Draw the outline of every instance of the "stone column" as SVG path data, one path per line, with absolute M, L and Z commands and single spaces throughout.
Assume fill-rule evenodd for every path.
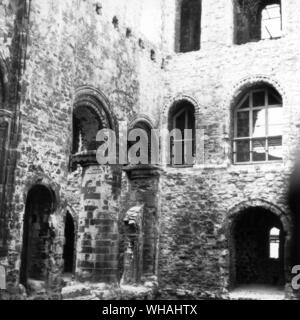
M 12 116 L 10 112 L 1 109 L 0 112 L 0 257 L 5 256 L 7 251 L 6 244 L 6 234 L 5 203 L 5 194 L 7 175 L 7 153 L 9 148 L 9 144 L 11 123 L 11 118 Z
M 118 265 L 119 261 L 118 256 L 119 239 L 118 226 L 118 221 L 120 205 L 121 172 L 117 166 L 101 165 L 97 164 L 94 155 L 81 156 L 74 161 L 79 161 L 83 168 L 81 196 L 81 208 L 79 218 L 77 249 L 76 278 L 80 281 L 98 282 L 113 283 L 118 281 Z
M 160 208 L 159 203 L 159 193 L 160 171 L 159 167 L 147 165 L 139 165 L 135 166 L 129 166 L 125 168 L 130 183 L 129 198 L 128 206 L 133 207 L 137 204 L 143 205 L 142 223 L 141 230 L 143 241 L 141 270 L 141 275 L 144 277 L 152 276 L 157 274 L 157 251 L 159 232 L 159 212 Z

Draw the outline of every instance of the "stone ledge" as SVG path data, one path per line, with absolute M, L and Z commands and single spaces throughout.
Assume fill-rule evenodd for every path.
M 84 151 L 86 152 L 81 152 L 71 155 L 70 162 L 71 167 L 79 165 L 83 167 L 90 165 L 98 164 L 96 156 L 96 151 Z
M 131 180 L 139 179 L 143 179 L 153 177 L 158 177 L 161 175 L 162 169 L 160 166 L 150 165 L 145 165 L 139 164 L 141 165 L 130 165 L 123 167 L 123 171 L 126 172 Z
M 191 290 L 184 288 L 169 287 L 165 287 L 164 289 L 159 290 L 159 299 L 185 300 L 228 300 L 229 296 L 227 290 L 218 291 L 200 290 L 199 289 Z

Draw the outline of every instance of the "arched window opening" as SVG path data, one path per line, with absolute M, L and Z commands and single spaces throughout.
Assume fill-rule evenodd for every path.
M 273 259 L 279 259 L 280 255 L 280 229 L 276 228 L 272 228 L 270 231 L 269 241 L 270 249 L 270 258 Z
M 276 39 L 281 37 L 282 29 L 281 0 L 255 0 L 257 1 L 249 0 L 235 0 L 235 43 L 239 44 L 268 39 Z
M 49 256 L 51 251 L 51 247 L 54 235 L 49 223 L 49 219 L 53 209 L 53 192 L 46 187 L 41 185 L 37 185 L 30 190 L 27 197 L 25 213 L 24 217 L 23 238 L 22 257 L 21 262 L 20 281 L 26 288 L 29 280 L 46 281 L 49 268 Z
M 66 215 L 64 234 L 64 240 L 65 238 L 63 254 L 64 264 L 64 273 L 65 273 L 69 274 L 74 272 L 75 262 L 75 228 L 74 221 L 72 216 L 68 211 Z
M 169 130 L 170 134 L 176 130 L 180 133 L 178 137 L 175 133 L 175 135 L 171 135 L 170 144 L 170 159 L 171 165 L 192 165 L 193 158 L 195 155 L 195 110 L 194 106 L 190 103 L 186 101 L 181 101 L 174 106 L 170 113 L 169 120 Z
M 186 52 L 198 50 L 200 49 L 201 19 L 201 0 L 183 0 L 181 5 L 180 16 L 180 28 L 179 51 L 182 52 Z
M 75 109 L 73 116 L 73 154 L 85 152 L 90 151 L 96 151 L 100 144 L 96 141 L 97 132 L 102 129 L 102 125 L 95 111 L 88 107 L 80 106 Z
M 276 90 L 271 87 L 257 86 L 248 91 L 239 101 L 234 112 L 234 141 L 233 145 L 234 163 L 249 163 L 282 160 L 283 156 L 282 151 L 282 136 L 283 116 L 282 99 Z

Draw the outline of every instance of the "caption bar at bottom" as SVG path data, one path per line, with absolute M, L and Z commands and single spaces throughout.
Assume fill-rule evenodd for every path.
M 127 316 L 132 318 L 138 315 L 178 315 L 197 315 L 197 305 L 183 304 L 171 305 L 165 304 L 147 304 L 142 307 L 129 307 L 131 306 L 123 307 L 120 306 L 118 307 L 111 304 L 110 305 L 102 308 L 102 315 L 120 315 Z

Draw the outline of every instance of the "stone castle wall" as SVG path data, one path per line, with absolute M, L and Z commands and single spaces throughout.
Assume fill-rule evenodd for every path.
M 0 8 L 5 18 L 1 22 L 3 32 L 0 45 L 2 55 L 23 77 L 11 80 L 12 85 L 17 85 L 21 93 L 20 97 L 10 88 L 12 102 L 8 106 L 18 105 L 19 114 L 16 118 L 12 148 L 20 153 L 11 180 L 10 199 L 5 201 L 12 205 L 6 210 L 5 228 L 9 230 L 8 255 L 5 259 L 8 286 L 14 295 L 18 284 L 23 234 L 23 221 L 27 193 L 36 183 L 51 186 L 57 201 L 54 212 L 56 237 L 52 244 L 50 276 L 55 299 L 60 297 L 65 213 L 70 210 L 78 226 L 76 275 L 79 280 L 107 281 L 119 281 L 121 276 L 124 239 L 123 220 L 126 210 L 140 202 L 145 202 L 145 227 L 159 233 L 157 248 L 153 248 L 153 242 L 147 244 L 145 251 L 152 269 L 157 272 L 161 297 L 201 297 L 226 293 L 230 282 L 230 235 L 228 231 L 236 207 L 257 204 L 282 213 L 278 214 L 289 232 L 292 227 L 291 215 L 287 207 L 286 199 L 289 177 L 298 150 L 300 117 L 298 105 L 300 101 L 300 40 L 298 35 L 300 30 L 299 3 L 295 0 L 282 0 L 283 35 L 280 39 L 255 42 L 239 45 L 234 44 L 234 2 L 226 0 L 202 0 L 201 50 L 192 52 L 175 54 L 179 5 L 176 0 L 154 1 L 123 0 L 81 1 L 31 1 L 26 2 L 27 6 L 19 18 L 9 6 L 19 1 L 2 1 Z M 147 119 L 157 128 L 166 128 L 168 112 L 175 101 L 186 99 L 195 106 L 196 128 L 204 130 L 204 148 L 198 157 L 194 168 L 164 168 L 159 181 L 152 177 L 137 181 L 124 174 L 121 187 L 121 172 L 113 180 L 108 169 L 86 168 L 69 169 L 72 149 L 72 116 L 76 97 L 80 90 L 92 91 L 103 97 L 116 123 Z M 231 153 L 232 122 L 232 109 L 241 90 L 262 82 L 274 86 L 283 98 L 284 118 L 283 147 L 284 158 L 282 162 L 271 164 L 233 165 Z M 20 34 L 14 28 L 14 22 L 23 20 L 23 37 L 14 43 L 10 36 Z M 106 269 L 99 278 L 96 269 Z M 24 61 L 15 55 L 19 48 Z M 157 260 L 153 266 L 153 255 Z M 155 204 L 151 207 L 152 198 Z
M 228 272 L 230 268 L 229 245 L 227 230 L 231 209 L 240 203 L 250 203 L 258 198 L 281 209 L 292 227 L 291 215 L 287 207 L 287 197 L 289 176 L 299 149 L 299 118 L 300 89 L 297 84 L 299 76 L 299 39 L 297 35 L 300 25 L 300 21 L 295 12 L 298 5 L 295 1 L 282 1 L 283 21 L 283 36 L 277 40 L 268 40 L 237 45 L 233 41 L 233 5 L 231 1 L 214 1 L 202 1 L 201 51 L 172 55 L 166 63 L 164 101 L 165 110 L 162 116 L 162 125 L 166 126 L 168 111 L 174 101 L 186 98 L 194 102 L 196 113 L 196 129 L 204 129 L 204 152 L 198 155 L 197 164 L 194 169 L 175 169 L 167 168 L 162 179 L 161 238 L 160 266 L 159 270 L 162 287 L 166 287 L 176 298 L 176 291 L 171 284 L 178 289 L 177 295 L 198 296 L 205 290 L 219 293 L 229 286 Z M 283 139 L 283 162 L 275 164 L 233 165 L 231 152 L 232 124 L 232 111 L 237 95 L 244 89 L 261 82 L 273 85 L 283 97 L 284 118 Z M 169 32 L 171 36 L 166 38 L 165 44 L 171 52 L 174 42 L 174 33 Z M 170 0 L 169 16 L 175 15 L 176 9 Z M 170 18 L 168 29 L 172 30 Z
M 11 241 L 9 245 L 10 252 L 14 253 L 8 272 L 8 283 L 14 285 L 18 283 L 18 272 L 20 265 L 20 255 L 22 247 L 22 224 L 25 207 L 26 195 L 31 186 L 44 180 L 50 181 L 59 201 L 55 213 L 58 223 L 56 242 L 53 247 L 54 269 L 60 271 L 62 262 L 63 228 L 64 216 L 69 206 L 78 221 L 81 191 L 81 172 L 70 173 L 69 166 L 72 144 L 72 119 L 73 105 L 77 89 L 84 86 L 100 92 L 106 97 L 116 120 L 130 122 L 145 115 L 158 125 L 158 109 L 160 105 L 161 61 L 160 47 L 161 31 L 161 18 L 157 19 L 149 16 L 152 28 L 154 22 L 156 32 L 141 28 L 142 19 L 148 4 L 144 1 L 125 3 L 121 1 L 101 1 L 102 9 L 96 7 L 92 1 L 50 2 L 30 1 L 30 27 L 28 31 L 26 66 L 22 79 L 22 99 L 20 107 L 21 114 L 20 123 L 22 128 L 18 148 L 20 155 L 17 165 L 12 213 L 13 223 L 10 227 Z M 162 12 L 160 2 L 156 1 L 152 9 L 153 14 Z M 108 194 L 108 202 L 113 197 Z M 56 243 L 60 249 L 55 250 Z M 151 57 L 151 49 L 154 53 Z

